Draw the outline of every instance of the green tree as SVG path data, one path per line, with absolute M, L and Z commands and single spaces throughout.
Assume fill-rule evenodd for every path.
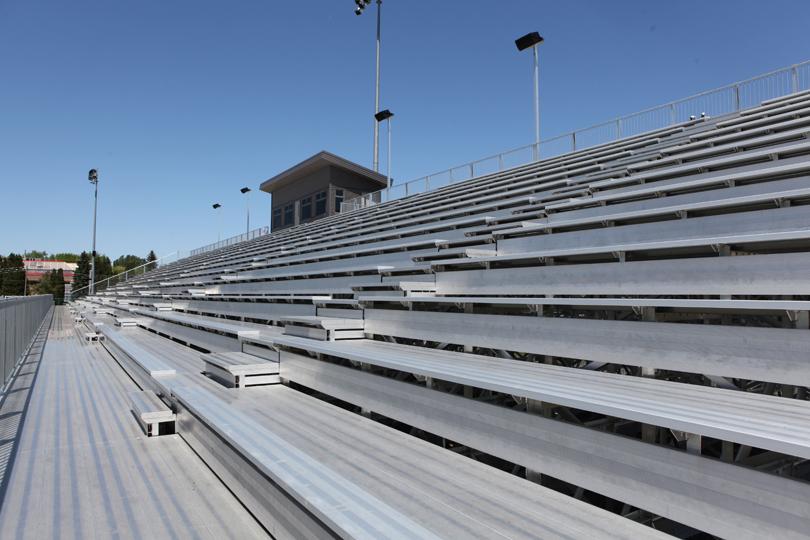
M 147 261 L 142 258 L 135 255 L 122 255 L 113 262 L 113 265 L 117 267 L 123 267 L 124 270 L 130 270 L 139 266 L 143 265 Z
M 55 260 L 64 261 L 70 263 L 77 263 L 80 256 L 74 253 L 64 252 L 54 254 L 49 257 L 51 260 Z
M 62 305 L 64 301 L 65 291 L 65 281 L 64 272 L 61 268 L 55 271 L 53 287 L 54 302 L 58 305 Z
M 51 270 L 44 273 L 41 278 L 39 282 L 35 283 L 31 288 L 31 294 L 54 294 L 55 270 Z
M 3 286 L 3 282 L 5 274 L 6 266 L 6 259 L 4 256 L 0 255 L 0 295 L 2 295 Z
M 112 264 L 108 256 L 104 255 L 97 255 L 95 258 L 95 276 L 96 290 L 105 290 L 108 284 L 106 281 L 101 285 L 101 289 L 99 289 L 98 284 L 113 275 Z
M 150 263 L 145 267 L 147 271 L 154 269 L 157 265 L 156 260 L 157 262 L 157 258 L 156 255 L 153 250 L 150 250 L 146 258 L 146 262 Z
M 74 276 L 72 286 L 72 291 L 78 291 L 75 296 L 76 297 L 87 295 L 87 287 L 89 283 L 90 265 L 90 255 L 86 252 L 82 252 L 79 257 L 76 270 L 74 272 Z
M 23 255 L 28 259 L 47 259 L 48 255 L 46 251 L 31 250 Z
M 25 272 L 22 256 L 11 252 L 5 259 L 5 268 L 3 268 L 3 277 L 2 288 L 0 291 L 0 295 L 11 296 L 22 296 L 25 292 Z

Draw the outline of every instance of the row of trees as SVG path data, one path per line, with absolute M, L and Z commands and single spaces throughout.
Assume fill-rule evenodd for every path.
M 64 261 L 70 263 L 77 263 L 79 258 L 78 254 L 66 252 L 49 254 L 45 251 L 33 250 L 25 253 L 25 258 L 28 259 L 49 260 L 54 261 Z
M 143 273 L 156 267 L 157 258 L 154 251 L 150 251 L 145 259 L 134 255 L 124 255 L 112 261 L 105 255 L 96 255 L 95 260 L 95 280 L 97 284 L 113 276 L 130 271 L 129 277 Z M 77 267 L 74 273 L 72 291 L 79 291 L 77 296 L 87 295 L 91 269 L 91 254 L 82 251 L 77 260 Z M 107 285 L 106 281 L 101 285 L 102 289 Z
M 65 283 L 63 269 L 46 272 L 40 281 L 27 288 L 24 263 L 24 259 L 60 260 L 77 263 L 72 284 L 72 290 L 81 290 L 79 296 L 86 294 L 91 271 L 91 255 L 85 251 L 78 255 L 67 253 L 60 253 L 49 255 L 43 251 L 32 251 L 23 255 L 11 253 L 7 256 L 0 256 L 0 296 L 21 296 L 25 294 L 53 294 L 56 301 L 61 302 L 64 296 Z M 157 256 L 151 250 L 145 259 L 134 255 L 124 255 L 112 261 L 105 255 L 97 255 L 95 259 L 96 273 L 96 283 L 101 282 L 110 277 L 131 270 L 130 276 L 141 274 L 156 267 Z
M 0 256 L 0 296 L 22 296 L 25 292 L 25 273 L 22 254 L 10 253 L 7 257 Z

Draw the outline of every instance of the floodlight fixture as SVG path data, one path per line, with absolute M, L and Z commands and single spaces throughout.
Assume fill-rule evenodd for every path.
M 240 189 L 240 191 L 243 195 L 244 194 L 251 191 L 252 190 L 248 187 L 244 187 Z
M 88 173 L 88 179 L 90 183 L 96 183 L 98 180 L 98 171 L 95 169 L 90 169 Z
M 544 38 L 537 32 L 531 32 L 515 40 L 516 48 L 520 51 L 533 47 L 543 42 Z
M 222 205 L 218 203 L 214 203 L 212 206 L 212 208 L 216 210 L 217 209 L 221 207 Z
M 377 122 L 381 122 L 390 118 L 394 116 L 394 115 L 390 110 L 386 109 L 384 110 L 379 112 L 374 115 L 374 116 L 377 121 Z

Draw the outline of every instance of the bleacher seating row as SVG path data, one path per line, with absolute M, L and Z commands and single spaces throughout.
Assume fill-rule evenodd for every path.
M 323 400 L 341 423 L 376 420 L 387 433 L 398 429 L 440 445 L 439 451 L 473 465 L 469 473 L 486 484 L 489 474 L 510 486 L 532 486 L 564 493 L 571 513 L 591 526 L 622 515 L 616 534 L 638 537 L 655 529 L 686 538 L 702 533 L 730 538 L 804 538 L 810 528 L 810 402 L 810 317 L 810 93 L 800 93 L 722 118 L 703 118 L 288 229 L 174 262 L 108 289 L 82 304 L 88 311 L 96 307 L 137 320 L 138 329 L 101 328 L 107 345 L 137 363 L 191 416 L 178 415 L 178 433 L 201 446 L 215 432 L 308 510 L 304 514 L 339 535 L 360 536 L 362 525 L 381 537 L 443 535 L 458 529 L 416 525 L 411 509 L 389 506 L 381 498 L 369 506 L 331 470 L 302 456 L 227 395 L 265 392 L 281 402 L 291 395 Z M 173 359 L 179 345 L 173 343 L 159 359 L 178 371 L 167 378 L 154 364 L 155 352 L 139 350 L 139 341 L 154 343 L 157 334 L 233 365 L 252 365 L 245 354 L 277 363 L 280 386 L 225 389 Z M 351 510 L 388 513 L 392 519 L 337 513 L 304 485 L 316 476 L 341 488 L 323 500 L 342 497 Z M 526 536 L 563 535 L 560 520 L 526 517 Z M 288 467 L 254 463 L 259 450 L 280 460 L 295 457 Z M 254 487 L 235 492 L 264 508 Z M 200 453 L 216 461 L 216 448 Z M 232 469 L 232 481 L 245 478 Z

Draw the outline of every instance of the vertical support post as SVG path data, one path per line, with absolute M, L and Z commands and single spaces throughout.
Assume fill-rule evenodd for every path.
M 792 92 L 793 93 L 795 93 L 799 91 L 798 71 L 796 66 L 793 66 L 791 70 Z
M 689 433 L 687 434 L 686 449 L 687 453 L 696 455 L 700 455 L 702 452 L 702 436 L 698 434 Z
M 250 230 L 250 207 L 249 203 L 250 197 L 250 192 L 246 192 L 248 193 L 245 193 L 246 199 L 246 236 L 249 232 Z
M 617 119 L 616 122 L 617 139 L 621 139 L 622 135 L 622 130 L 621 119 Z
M 538 45 L 533 45 L 534 73 L 534 79 L 535 123 L 535 138 L 534 159 L 535 161 L 539 160 L 540 136 L 540 109 L 539 86 L 539 60 Z
M 675 125 L 676 121 L 676 117 L 675 104 L 673 103 L 674 104 L 670 104 L 670 123 Z
M 735 93 L 735 110 L 738 111 L 740 110 L 741 106 L 740 88 L 739 85 L 735 85 L 734 89 Z
M 89 294 L 93 295 L 95 291 L 95 283 L 96 271 L 95 267 L 96 251 L 96 235 L 97 213 L 98 189 L 98 180 L 96 179 L 94 183 L 94 203 L 93 228 L 91 262 L 91 268 L 89 284 Z
M 381 36 L 381 8 L 382 0 L 377 0 L 376 42 L 376 62 L 375 85 L 375 95 L 374 114 L 376 115 L 379 111 L 380 85 L 380 58 Z M 379 123 L 375 118 L 374 123 L 373 159 L 373 168 L 375 172 L 379 172 Z
M 392 148 L 391 127 L 391 123 L 392 117 L 387 118 L 387 137 L 388 141 L 387 164 L 387 187 L 391 188 L 390 187 L 391 183 L 391 168 Z
M 576 132 L 572 132 L 571 136 L 572 142 L 572 152 L 576 151 Z
M 658 430 L 657 426 L 648 424 L 642 424 L 641 435 L 644 442 L 656 443 L 657 439 Z M 646 322 L 655 322 L 656 318 L 655 309 L 654 307 L 642 307 L 642 320 Z M 643 367 L 642 366 L 641 371 L 642 376 L 645 377 L 655 378 L 656 372 L 655 368 Z

